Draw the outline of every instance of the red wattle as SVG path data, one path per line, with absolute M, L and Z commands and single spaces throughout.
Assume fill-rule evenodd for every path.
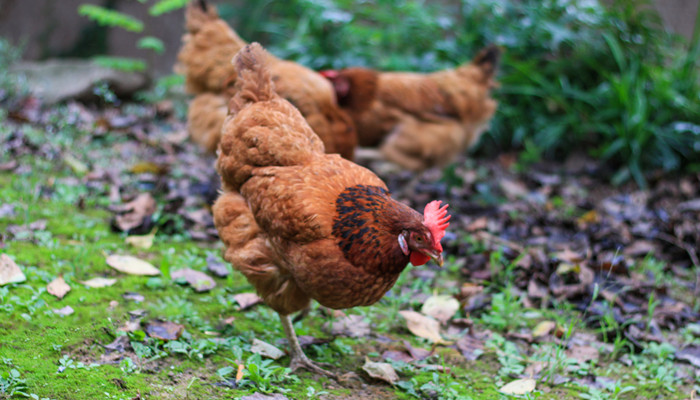
M 417 266 L 423 265 L 427 263 L 430 259 L 430 257 L 423 254 L 419 252 L 413 251 L 410 255 L 410 261 L 412 265 Z

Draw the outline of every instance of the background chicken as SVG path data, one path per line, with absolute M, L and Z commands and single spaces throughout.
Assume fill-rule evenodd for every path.
M 215 224 L 226 247 L 224 258 L 245 275 L 268 305 L 278 312 L 291 348 L 291 369 L 304 368 L 320 373 L 332 375 L 311 363 L 302 352 L 288 314 L 307 308 L 312 298 L 325 306 L 336 309 L 374 304 L 391 288 L 409 261 L 419 266 L 432 259 L 442 265 L 442 249 L 440 241 L 448 224 L 447 208 L 435 200 L 425 207 L 424 216 L 392 198 L 383 182 L 370 171 L 334 154 L 324 154 L 324 146 L 295 107 L 274 92 L 272 68 L 277 61 L 265 52 L 259 44 L 253 43 L 242 50 L 234 59 L 238 72 L 237 93 L 230 103 L 230 115 L 224 124 L 217 167 L 222 179 L 223 193 L 213 207 Z
M 221 20 L 214 8 L 200 0 L 189 3 L 186 12 L 186 28 L 188 32 L 183 38 L 183 45 L 178 55 L 177 71 L 186 76 L 186 91 L 195 95 L 188 112 L 188 128 L 192 139 L 210 152 L 215 152 L 225 115 L 222 108 L 233 94 L 236 75 L 230 59 L 246 44 L 225 21 Z M 278 93 L 297 107 L 314 131 L 322 140 L 328 153 L 337 153 L 348 159 L 352 159 L 357 142 L 354 126 L 349 116 L 338 107 L 332 85 L 318 73 L 297 63 L 270 56 L 269 67 Z
M 490 96 L 490 89 L 496 85 L 493 79 L 500 55 L 498 47 L 492 46 L 484 49 L 470 62 L 456 68 L 427 74 L 400 72 L 381 72 L 365 68 L 350 68 L 338 71 L 325 71 L 321 73 L 333 82 L 340 106 L 350 114 L 357 127 L 359 146 L 380 146 L 385 157 L 405 168 L 417 171 L 448 164 L 459 154 L 476 142 L 496 110 L 497 104 Z

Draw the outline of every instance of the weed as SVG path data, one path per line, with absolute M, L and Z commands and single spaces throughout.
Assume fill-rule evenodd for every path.
M 604 389 L 600 389 L 589 387 L 587 393 L 580 393 L 578 397 L 588 400 L 618 400 L 623 394 L 634 391 L 636 388 L 630 385 L 628 386 L 623 386 L 619 380 L 614 382 L 604 384 L 605 388 Z
M 290 382 L 299 382 L 299 378 L 291 374 L 291 369 L 275 365 L 273 360 L 263 360 L 259 354 L 253 354 L 246 360 L 243 378 L 240 383 L 241 387 L 253 387 L 264 393 L 271 393 L 276 391 L 285 393 L 288 390 L 280 386 L 281 383 Z

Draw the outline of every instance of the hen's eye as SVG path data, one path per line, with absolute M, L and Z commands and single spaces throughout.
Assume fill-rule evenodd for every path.
M 418 236 L 416 239 L 416 240 L 418 243 L 422 243 L 423 241 L 423 237 Z

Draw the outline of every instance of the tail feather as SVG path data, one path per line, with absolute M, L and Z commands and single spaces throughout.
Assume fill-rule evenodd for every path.
M 236 114 L 245 104 L 271 100 L 277 96 L 273 84 L 270 70 L 266 64 L 268 54 L 259 43 L 254 42 L 246 46 L 238 52 L 234 58 L 233 62 L 239 77 L 237 80 L 237 91 L 229 106 L 231 113 Z
M 192 0 L 188 5 L 185 13 L 186 29 L 191 33 L 197 33 L 206 22 L 218 19 L 218 14 L 215 8 L 210 6 L 205 0 Z
M 490 45 L 483 49 L 476 55 L 472 61 L 473 64 L 479 66 L 485 73 L 489 77 L 493 76 L 497 68 L 500 61 L 501 53 L 501 48 L 495 45 Z

